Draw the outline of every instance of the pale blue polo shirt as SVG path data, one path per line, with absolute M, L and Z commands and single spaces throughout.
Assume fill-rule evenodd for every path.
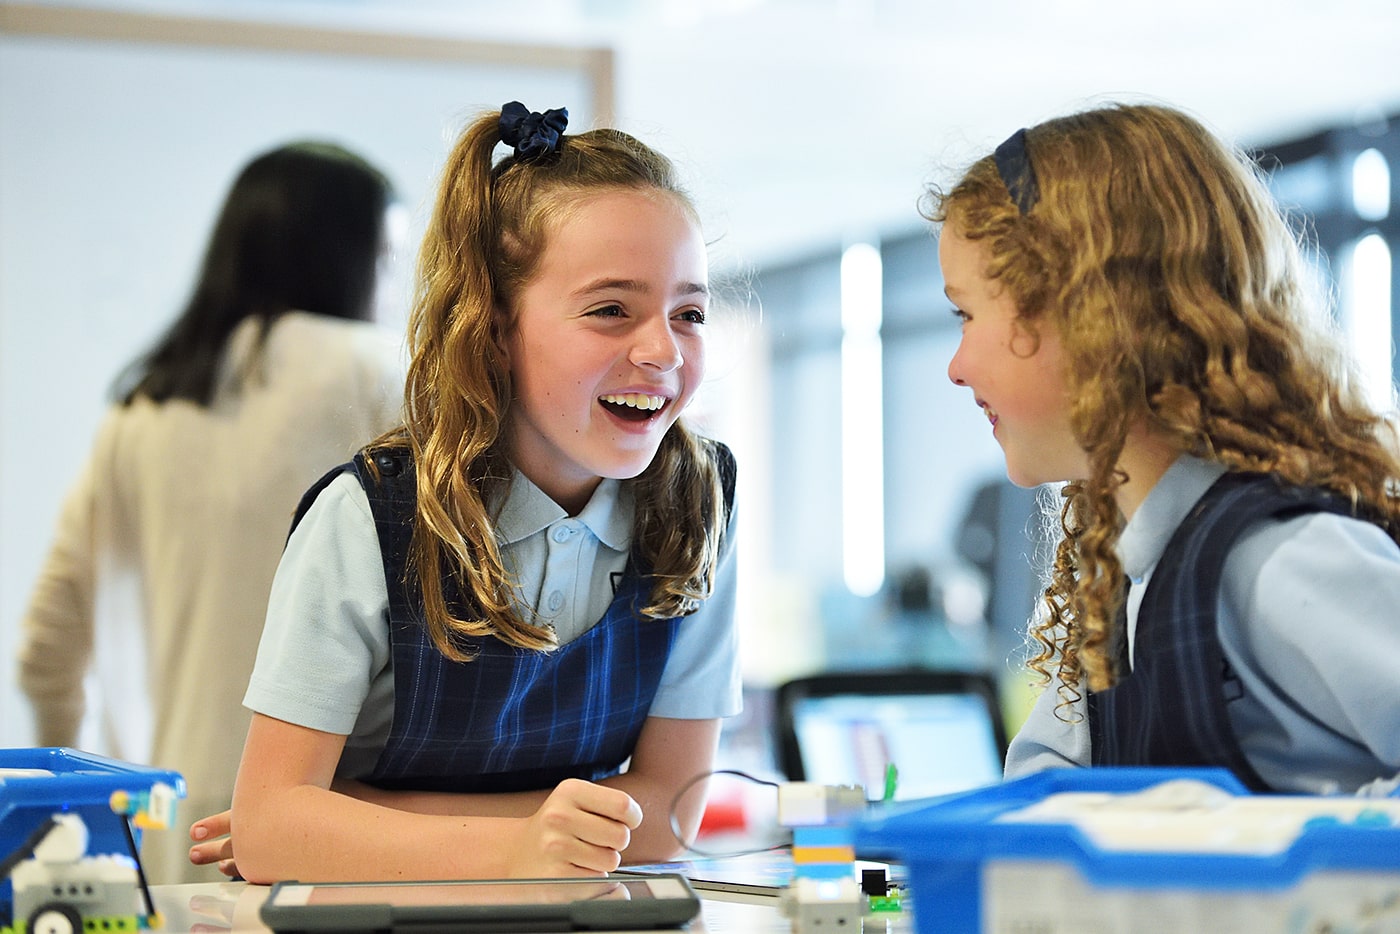
M 290 537 L 272 585 L 266 622 L 244 704 L 255 712 L 325 732 L 348 736 L 337 775 L 356 779 L 370 773 L 387 739 L 395 704 L 388 621 L 388 598 L 379 545 L 367 497 L 352 473 L 338 476 L 316 499 Z M 602 618 L 613 598 L 612 576 L 624 570 L 631 544 L 634 507 L 629 483 L 605 479 L 580 513 L 574 518 L 517 471 L 496 520 L 505 568 L 517 583 L 517 599 L 538 612 L 538 620 L 554 627 L 561 644 L 572 640 Z M 693 614 L 682 619 L 650 715 L 684 720 L 730 717 L 741 710 L 741 679 L 734 617 L 736 577 L 732 514 L 711 597 Z
M 1316 794 L 1346 793 L 1385 794 L 1395 789 L 1400 771 L 1400 547 L 1373 523 L 1327 513 L 1264 521 L 1243 534 L 1225 562 L 1218 613 L 1219 636 L 1226 659 L 1244 685 L 1244 696 L 1227 704 L 1231 722 L 1248 761 L 1265 781 L 1279 791 Z M 1128 638 L 1131 647 L 1143 592 L 1173 532 L 1225 468 L 1216 463 L 1183 456 L 1165 473 L 1124 528 L 1117 550 L 1130 583 L 1127 598 Z M 1091 763 L 1086 709 L 1082 700 L 1057 712 L 1059 681 L 1049 683 L 1011 744 L 1006 765 L 1007 779 L 1047 768 Z

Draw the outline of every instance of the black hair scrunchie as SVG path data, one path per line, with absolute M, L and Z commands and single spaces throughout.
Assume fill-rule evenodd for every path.
M 514 101 L 504 105 L 501 111 L 499 126 L 502 142 L 513 147 L 515 157 L 529 162 L 557 151 L 568 123 L 568 108 L 550 109 L 541 114 L 529 111 L 521 102 Z

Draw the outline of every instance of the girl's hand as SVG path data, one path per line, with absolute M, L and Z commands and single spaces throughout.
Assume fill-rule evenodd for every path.
M 241 879 L 233 855 L 233 842 L 231 834 L 231 810 L 225 811 L 203 818 L 190 826 L 189 837 L 197 843 L 189 851 L 189 860 L 196 865 L 205 865 L 217 861 L 219 871 L 235 880 Z
M 621 853 L 629 844 L 632 832 L 641 824 L 643 813 L 637 802 L 625 791 L 577 779 L 567 779 L 559 784 L 533 815 L 526 820 L 525 832 L 514 842 L 513 875 L 529 877 L 599 875 L 616 870 L 621 864 Z

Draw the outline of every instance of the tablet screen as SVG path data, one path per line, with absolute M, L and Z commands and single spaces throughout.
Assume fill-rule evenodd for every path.
M 1001 781 L 1002 763 L 996 732 L 984 699 L 974 694 L 946 694 L 915 695 L 842 694 L 800 699 L 794 709 L 793 718 L 806 780 L 829 784 L 860 784 L 871 798 L 879 798 L 884 787 L 886 767 L 893 761 L 898 770 L 897 800 L 912 800 L 957 792 Z
M 632 900 L 657 898 L 658 894 L 646 881 L 607 879 L 580 879 L 576 880 L 544 880 L 351 884 L 300 884 L 279 886 L 276 899 L 278 905 L 347 905 L 386 904 L 398 906 L 446 905 L 553 904 L 585 900 L 608 899 Z M 672 894 L 659 893 L 659 897 L 682 897 L 683 893 L 678 887 Z
M 276 883 L 259 912 L 264 924 L 278 932 L 406 932 L 470 931 L 475 932 L 651 929 L 683 925 L 699 914 L 699 901 L 683 876 L 644 878 L 599 878 L 347 883 L 306 883 L 286 881 Z

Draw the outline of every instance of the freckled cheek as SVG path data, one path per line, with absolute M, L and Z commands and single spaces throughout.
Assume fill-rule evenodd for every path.
M 1021 409 L 1021 416 L 1023 420 L 1047 427 L 1058 425 L 1062 421 L 1065 409 L 1060 400 L 1049 393 L 1035 393 L 1023 396 L 1024 403 Z
M 1040 420 L 1062 426 L 1068 426 L 1071 406 L 1071 398 L 1065 374 L 1061 366 L 1042 367 L 1035 375 L 1035 386 L 1039 387 L 1039 391 L 1033 394 L 1033 405 Z
M 688 346 L 682 346 L 683 362 L 683 367 L 690 381 L 697 382 L 702 381 L 706 373 L 707 361 L 706 345 L 703 339 L 698 339 Z

